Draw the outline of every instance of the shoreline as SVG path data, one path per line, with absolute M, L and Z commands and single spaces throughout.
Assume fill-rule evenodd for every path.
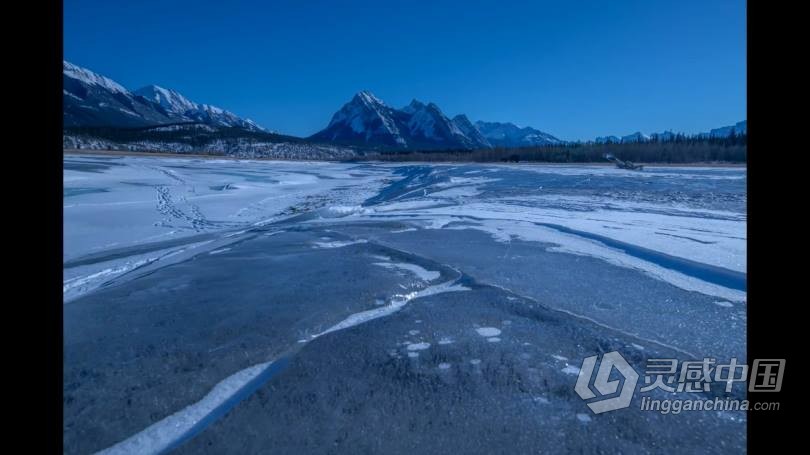
M 305 159 L 297 160 L 274 158 L 241 158 L 232 156 L 191 153 L 175 153 L 103 150 L 75 149 L 63 149 L 63 155 L 73 155 L 77 156 L 86 155 L 113 156 L 151 157 L 162 158 L 185 158 L 242 161 L 269 161 L 310 162 L 314 161 L 331 162 L 351 162 L 351 160 L 321 160 Z M 453 164 L 524 165 L 577 166 L 601 166 L 614 167 L 614 163 L 606 162 L 574 162 L 570 163 L 530 161 L 517 162 L 485 161 L 419 161 L 356 160 L 360 163 L 407 164 L 432 164 L 436 165 Z M 747 163 L 723 162 L 658 163 L 639 162 L 635 164 L 651 167 L 720 167 L 747 168 Z

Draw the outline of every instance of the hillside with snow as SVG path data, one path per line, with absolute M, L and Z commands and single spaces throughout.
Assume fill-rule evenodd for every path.
M 63 65 L 63 126 L 68 127 L 115 127 L 119 128 L 142 127 L 189 122 L 197 122 L 220 127 L 236 127 L 251 131 L 267 131 L 250 119 L 244 119 L 228 111 L 218 107 L 191 101 L 176 91 L 154 85 L 150 85 L 132 92 L 113 80 L 64 60 Z
M 193 102 L 174 90 L 168 89 L 155 85 L 150 85 L 134 91 L 134 93 L 158 104 L 178 120 L 195 121 L 217 126 L 232 127 L 238 127 L 253 131 L 266 131 L 250 119 L 244 119 L 226 110 L 215 106 Z
M 478 130 L 493 146 L 510 148 L 519 147 L 526 147 L 548 145 L 560 145 L 564 142 L 554 136 L 531 127 L 519 127 L 513 123 L 489 122 L 479 121 L 474 124 Z

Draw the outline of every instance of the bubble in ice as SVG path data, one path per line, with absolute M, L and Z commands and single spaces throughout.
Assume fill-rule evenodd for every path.
M 424 342 L 419 342 L 421 343 L 416 343 L 408 344 L 407 349 L 409 351 L 416 351 L 428 349 L 430 347 L 430 343 Z

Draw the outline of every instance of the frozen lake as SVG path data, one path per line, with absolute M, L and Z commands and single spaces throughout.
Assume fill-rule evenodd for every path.
M 443 165 L 252 161 L 64 155 L 65 453 L 156 453 L 167 450 L 191 453 L 323 453 L 478 452 L 597 451 L 608 440 L 612 451 L 637 452 L 647 449 L 737 452 L 745 449 L 745 413 L 694 412 L 668 416 L 631 408 L 594 416 L 573 390 L 583 358 L 618 349 L 639 371 L 650 358 L 746 360 L 746 168 L 653 167 L 637 173 L 604 166 L 519 165 Z

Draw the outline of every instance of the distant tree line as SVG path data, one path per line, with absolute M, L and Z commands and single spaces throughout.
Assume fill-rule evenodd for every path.
M 298 143 L 304 141 L 299 138 L 260 131 L 251 131 L 236 127 L 215 127 L 207 128 L 205 124 L 191 123 L 178 123 L 176 124 L 162 125 L 155 127 L 127 128 L 101 127 L 73 127 L 64 129 L 64 134 L 102 139 L 119 143 L 128 143 L 144 141 L 187 144 L 193 147 L 203 147 L 217 140 L 245 139 L 260 142 L 279 142 Z
M 353 147 L 354 160 L 413 161 L 519 162 L 578 163 L 605 162 L 605 154 L 611 154 L 622 160 L 643 163 L 697 163 L 704 162 L 745 163 L 747 158 L 747 135 L 736 135 L 733 130 L 730 136 L 719 138 L 700 136 L 673 135 L 665 140 L 658 136 L 647 141 L 622 143 L 605 143 L 583 142 L 516 148 L 486 148 L 471 150 L 380 150 Z M 207 127 L 201 124 L 186 123 L 154 127 L 132 128 L 90 127 L 65 128 L 64 134 L 82 138 L 96 138 L 120 144 L 129 144 L 147 141 L 159 144 L 185 144 L 193 149 L 204 152 L 216 141 L 232 142 L 236 140 L 252 143 L 283 143 L 320 146 L 301 138 L 259 131 L 251 131 L 234 127 Z
M 726 138 L 712 138 L 678 135 L 667 141 L 655 140 L 630 143 L 575 143 L 517 148 L 498 148 L 467 150 L 422 151 L 402 151 L 368 154 L 361 158 L 388 161 L 417 161 L 520 162 L 582 163 L 605 162 L 605 154 L 611 154 L 620 159 L 641 163 L 744 163 L 747 159 L 747 135 L 732 135 Z

